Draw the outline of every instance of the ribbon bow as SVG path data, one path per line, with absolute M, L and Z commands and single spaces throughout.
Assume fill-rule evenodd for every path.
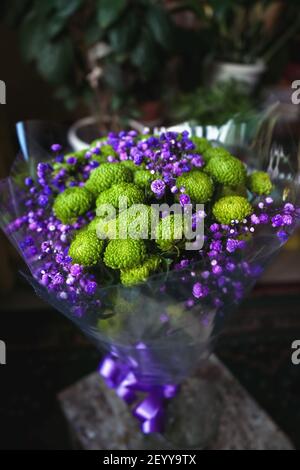
M 174 397 L 178 390 L 178 386 L 173 384 L 158 385 L 152 385 L 146 384 L 140 379 L 134 371 L 134 367 L 124 363 L 116 355 L 108 354 L 100 364 L 99 368 L 99 372 L 108 386 L 116 391 L 117 395 L 125 401 L 129 405 L 133 405 L 132 410 L 132 414 L 140 421 L 142 432 L 146 434 L 163 431 L 165 414 L 164 407 L 166 399 L 170 399 Z M 140 402 L 139 398 L 142 393 L 144 396 Z

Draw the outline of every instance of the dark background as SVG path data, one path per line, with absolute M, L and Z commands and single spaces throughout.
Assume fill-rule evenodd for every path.
M 69 321 L 38 299 L 32 290 L 18 273 L 21 266 L 20 259 L 0 233 L 0 338 L 7 343 L 7 366 L 0 366 L 0 449 L 61 449 L 70 448 L 66 425 L 56 399 L 57 393 L 97 367 L 100 354 Z M 296 446 L 300 449 L 300 368 L 291 364 L 291 342 L 300 338 L 300 243 L 296 236 L 265 278 L 231 318 L 217 348 L 218 355 L 272 417 L 290 437 Z M 18 120 L 35 119 L 58 121 L 68 125 L 78 118 L 89 114 L 89 108 L 84 104 L 78 104 L 73 110 L 67 110 L 62 102 L 54 97 L 54 88 L 38 74 L 33 63 L 25 63 L 21 58 L 16 30 L 2 24 L 0 28 L 0 79 L 7 83 L 7 105 L 0 105 L 0 178 L 7 175 L 17 148 L 13 124 Z M 275 83 L 286 83 L 289 70 L 294 67 L 300 44 L 298 37 L 282 54 L 289 57 L 290 63 L 284 65 Z M 293 79 L 300 79 L 300 74 Z

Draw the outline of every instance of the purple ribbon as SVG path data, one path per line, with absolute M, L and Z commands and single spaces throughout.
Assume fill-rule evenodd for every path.
M 157 385 L 152 385 L 146 384 L 140 379 L 134 371 L 134 366 L 130 366 L 121 361 L 117 355 L 108 354 L 100 364 L 99 368 L 99 372 L 108 386 L 116 391 L 117 395 L 125 401 L 128 405 L 132 405 L 132 414 L 141 422 L 141 430 L 146 434 L 163 431 L 165 412 L 164 408 L 166 400 L 174 397 L 178 390 L 178 386 L 173 384 Z

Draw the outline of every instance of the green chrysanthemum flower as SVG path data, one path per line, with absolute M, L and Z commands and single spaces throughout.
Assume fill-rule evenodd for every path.
M 239 185 L 244 185 L 246 178 L 246 170 L 244 164 L 238 159 L 230 155 L 223 154 L 225 155 L 212 157 L 208 162 L 204 170 L 217 182 L 224 185 L 235 187 Z
M 108 163 L 107 160 L 107 156 L 103 155 L 101 155 L 93 154 L 91 157 L 90 161 L 92 162 L 95 161 L 99 163 L 100 165 L 103 164 Z
M 67 189 L 58 195 L 55 200 L 53 206 L 53 210 L 54 214 L 62 223 L 66 224 L 73 223 L 80 216 L 85 214 L 92 207 L 93 203 L 93 195 L 86 189 L 82 187 L 73 187 Z
M 151 185 L 151 182 L 158 178 L 158 174 L 152 174 L 150 171 L 146 170 L 139 170 L 134 173 L 134 183 L 138 186 L 143 189 L 150 189 Z
M 64 155 L 63 162 L 54 162 L 52 166 L 53 166 L 53 170 L 52 175 L 53 177 L 57 175 L 60 170 L 65 170 L 70 176 L 67 181 L 67 186 L 72 181 L 77 181 L 77 180 L 78 172 L 78 166 L 85 164 L 85 155 L 89 148 L 69 153 Z M 77 159 L 70 163 L 68 161 L 69 159 Z
M 237 195 L 240 196 L 247 198 L 247 189 L 244 185 L 240 185 L 235 187 L 227 186 L 223 186 L 221 189 L 219 196 L 219 198 L 227 196 Z
M 161 219 L 157 227 L 156 234 L 156 242 L 159 247 L 164 251 L 168 251 L 172 249 L 179 241 L 183 239 L 184 222 L 182 214 L 176 214 L 176 213 L 167 216 Z
M 161 264 L 161 260 L 162 261 L 160 257 L 156 255 L 151 255 L 149 258 L 148 257 L 144 263 L 145 266 L 147 266 L 150 272 L 151 273 L 156 272 L 159 268 Z
M 99 139 L 97 139 L 92 142 L 91 143 L 89 148 L 92 149 L 96 147 L 100 149 L 100 153 L 99 155 L 95 154 L 95 159 L 99 159 L 100 160 L 102 156 L 102 161 L 107 161 L 107 157 L 110 156 L 116 157 L 116 153 L 111 145 L 107 144 L 107 137 L 103 137 Z
M 225 224 L 229 224 L 233 221 L 241 222 L 253 212 L 253 208 L 246 198 L 239 196 L 225 196 L 217 201 L 214 205 L 212 211 L 214 216 L 219 223 Z
M 206 138 L 202 137 L 192 136 L 191 139 L 193 143 L 194 143 L 196 147 L 193 151 L 193 153 L 201 154 L 202 155 L 209 149 L 211 149 L 211 145 L 209 141 Z
M 146 246 L 143 240 L 124 239 L 126 240 L 111 240 L 108 244 L 105 251 L 104 256 L 104 261 L 107 266 L 113 269 L 121 269 L 123 270 L 132 268 L 142 263 L 146 256 Z
M 226 148 L 218 147 L 208 147 L 207 150 L 206 148 L 202 154 L 202 155 L 206 163 L 207 163 L 213 158 L 218 157 L 231 156 L 230 152 L 225 149 Z
M 61 169 L 67 170 L 68 172 L 71 167 L 72 166 L 64 162 L 62 163 L 56 162 L 52 164 L 53 170 L 52 174 L 53 176 L 57 174 Z M 73 165 L 72 168 L 74 168 Z
M 258 171 L 253 173 L 248 177 L 247 181 L 247 185 L 251 192 L 252 192 L 258 195 L 269 195 L 271 192 L 273 187 L 272 182 L 268 173 L 262 171 Z
M 103 137 L 96 139 L 90 143 L 90 148 L 97 147 L 100 143 L 105 142 L 107 141 L 107 137 L 103 136 L 105 137 Z
M 155 224 L 156 220 L 156 213 L 153 207 L 142 204 L 127 209 L 119 213 L 118 217 L 107 220 L 103 220 L 98 224 L 97 231 L 98 235 L 102 238 L 114 239 L 119 238 L 123 239 L 127 238 L 140 239 L 146 239 L 151 238 L 151 231 L 152 223 Z
M 184 187 L 186 192 L 194 203 L 205 203 L 211 199 L 213 195 L 214 190 L 214 186 L 212 181 L 210 177 L 204 173 L 196 170 L 186 173 L 176 179 L 176 186 L 179 188 Z
M 91 172 L 90 176 L 85 185 L 86 189 L 87 189 L 95 195 L 97 195 L 106 190 L 110 188 L 112 185 L 121 183 L 130 182 L 132 181 L 133 177 L 132 173 L 129 169 L 118 163 L 103 163 L 97 168 Z
M 76 158 L 78 164 L 79 163 L 84 163 L 85 159 L 85 155 L 88 150 L 88 148 L 85 149 L 69 153 L 64 156 L 64 162 L 65 160 L 66 164 L 68 159 L 73 157 Z M 74 165 L 70 165 L 68 164 L 69 167 L 71 167 Z
M 144 201 L 144 193 L 139 187 L 132 183 L 120 183 L 112 186 L 108 189 L 102 192 L 98 197 L 96 203 L 97 208 L 101 205 L 109 204 L 116 208 L 120 207 L 119 206 L 120 198 L 126 198 L 128 208 L 134 204 L 142 204 Z
M 135 172 L 139 170 L 140 170 L 141 167 L 140 166 L 135 164 L 133 160 L 129 159 L 125 160 L 120 161 L 120 164 L 129 169 L 134 173 Z
M 149 269 L 144 265 L 140 265 L 127 270 L 121 270 L 120 279 L 122 284 L 127 286 L 131 286 L 146 281 L 149 276 Z
M 158 256 L 153 255 L 144 261 L 142 265 L 137 266 L 127 270 L 121 270 L 120 278 L 123 285 L 130 286 L 143 282 L 145 282 L 152 273 L 158 270 L 161 261 Z
M 103 219 L 102 217 L 98 217 L 96 216 L 84 229 L 90 232 L 97 233 L 97 229 L 99 225 L 102 221 Z
M 104 246 L 104 241 L 99 239 L 95 233 L 91 231 L 84 231 L 78 233 L 73 240 L 70 246 L 69 251 L 69 255 L 72 259 L 73 263 L 77 263 L 81 265 L 89 267 L 94 266 L 100 262 Z
M 119 237 L 119 228 L 118 217 L 113 217 L 108 220 L 104 219 L 101 220 L 97 227 L 97 235 L 102 239 L 110 239 L 110 240 L 122 238 L 123 237 Z
M 105 144 L 100 147 L 100 156 L 105 157 L 107 160 L 107 157 L 111 156 L 114 157 L 116 156 L 116 153 L 111 145 Z

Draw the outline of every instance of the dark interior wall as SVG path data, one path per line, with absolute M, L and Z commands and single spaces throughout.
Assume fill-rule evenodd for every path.
M 71 116 L 64 108 L 63 104 L 59 101 L 53 98 L 53 91 L 43 79 L 38 75 L 33 64 L 25 63 L 22 59 L 18 47 L 18 42 L 17 33 L 8 29 L 1 25 L 0 30 L 0 78 L 6 82 L 7 86 L 7 100 L 6 111 L 10 120 L 15 121 L 23 119 L 31 119 L 35 118 L 50 119 L 54 119 L 60 117 L 64 119 Z
M 14 123 L 21 120 L 38 119 L 44 120 L 67 121 L 71 121 L 81 114 L 80 110 L 73 113 L 67 111 L 62 102 L 54 98 L 54 93 L 50 86 L 40 77 L 35 69 L 34 64 L 29 64 L 24 62 L 20 55 L 18 44 L 17 32 L 9 30 L 0 24 L 0 79 L 6 83 L 6 105 L 0 105 L 0 177 L 3 177 L 14 155 L 15 151 L 13 147 L 14 133 Z
M 80 111 L 72 113 L 66 111 L 62 102 L 54 99 L 52 89 L 37 73 L 33 64 L 25 64 L 19 54 L 17 32 L 9 30 L 0 24 L 0 79 L 6 83 L 6 104 L 0 104 L 0 179 L 8 175 L 9 169 L 16 154 L 17 149 L 14 126 L 17 121 L 35 119 L 71 122 L 80 115 Z M 13 287 L 16 276 L 16 268 L 14 267 L 16 255 L 0 230 L 0 296 L 7 292 Z

